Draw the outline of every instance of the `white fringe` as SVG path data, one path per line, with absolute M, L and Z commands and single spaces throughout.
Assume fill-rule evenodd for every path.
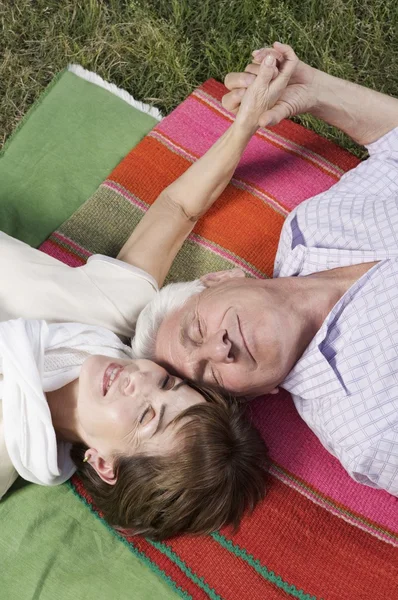
M 142 112 L 146 113 L 160 121 L 163 117 L 160 111 L 156 108 L 142 102 L 135 100 L 134 97 L 125 90 L 119 88 L 114 84 L 104 81 L 100 76 L 93 72 L 86 70 L 82 66 L 75 64 L 68 64 L 68 71 L 70 71 L 76 75 L 96 85 L 105 89 L 111 93 L 121 98 L 129 104 Z

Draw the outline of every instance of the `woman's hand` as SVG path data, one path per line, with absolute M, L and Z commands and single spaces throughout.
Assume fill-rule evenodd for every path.
M 290 46 L 276 42 L 272 48 L 265 48 L 253 53 L 253 62 L 247 66 L 244 73 L 229 73 L 225 79 L 225 85 L 231 91 L 222 98 L 223 105 L 227 110 L 236 113 L 244 102 L 245 92 L 257 81 L 265 58 L 271 55 L 275 60 L 273 65 L 278 67 L 278 74 L 274 81 L 270 83 L 270 92 L 268 106 L 264 102 L 264 107 L 258 122 L 261 126 L 270 126 L 275 125 L 284 119 L 304 112 L 308 112 L 315 107 L 317 100 L 317 92 L 316 75 L 318 71 L 299 60 Z

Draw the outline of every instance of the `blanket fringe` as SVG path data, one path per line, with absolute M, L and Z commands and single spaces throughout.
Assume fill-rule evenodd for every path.
M 135 108 L 153 117 L 159 121 L 164 117 L 158 109 L 140 101 L 135 100 L 133 96 L 125 90 L 119 88 L 114 84 L 107 82 L 95 73 L 84 69 L 81 65 L 75 64 L 68 64 L 67 70 L 82 78 L 102 88 L 119 97 Z

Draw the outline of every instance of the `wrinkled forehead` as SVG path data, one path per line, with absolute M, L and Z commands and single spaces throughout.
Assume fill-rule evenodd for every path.
M 185 347 L 185 335 L 194 316 L 199 294 L 187 300 L 182 306 L 166 315 L 159 327 L 156 338 L 156 360 L 169 360 L 169 357 L 174 355 L 180 346 Z

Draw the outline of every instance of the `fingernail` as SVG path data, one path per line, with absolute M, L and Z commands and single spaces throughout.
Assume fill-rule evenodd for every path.
M 262 49 L 257 49 L 259 50 L 254 50 L 252 53 L 253 56 L 255 56 L 259 54 L 260 52 L 261 54 Z
M 274 62 L 275 59 L 274 58 L 272 55 L 267 55 L 264 61 L 267 66 L 271 66 Z

